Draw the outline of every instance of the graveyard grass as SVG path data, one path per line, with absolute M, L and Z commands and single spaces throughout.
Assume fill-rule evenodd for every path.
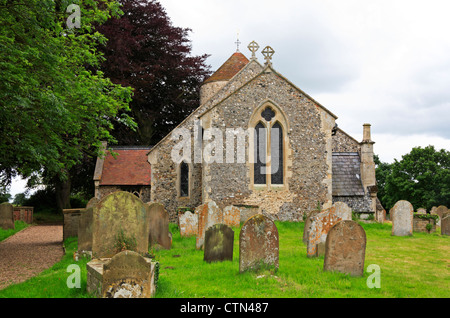
M 351 277 L 345 274 L 323 271 L 323 257 L 315 258 L 306 258 L 306 245 L 302 243 L 302 236 L 304 223 L 276 222 L 280 239 L 279 269 L 276 273 L 270 268 L 256 272 L 239 273 L 239 228 L 233 228 L 235 237 L 233 255 L 233 261 L 207 263 L 203 261 L 203 251 L 195 249 L 195 237 L 181 238 L 177 225 L 170 224 L 170 230 L 173 234 L 173 244 L 170 250 L 154 249 L 150 251 L 160 263 L 157 298 L 199 298 L 203 297 L 212 298 L 226 297 L 235 298 L 369 298 L 375 297 L 394 298 L 422 297 L 427 298 L 450 298 L 450 244 L 449 237 L 434 233 L 416 233 L 411 237 L 399 237 L 391 236 L 391 224 L 361 223 L 367 234 L 367 245 L 363 277 Z M 80 258 L 77 262 L 73 260 L 73 254 L 77 248 L 77 238 L 69 238 L 64 241 L 66 253 L 61 261 L 49 269 L 23 283 L 8 287 L 0 292 L 0 297 L 29 297 L 50 298 L 91 297 L 86 292 L 86 258 Z M 66 282 L 71 272 L 66 271 L 70 264 L 79 264 L 81 272 L 81 288 L 68 289 Z M 366 283 L 372 273 L 366 270 L 370 264 L 380 265 L 381 273 L 381 288 L 369 288 Z
M 5 230 L 1 228 L 0 229 L 0 242 L 15 234 L 29 226 L 30 225 L 24 222 L 25 221 L 16 220 L 14 223 L 14 227 L 16 228 L 12 229 Z

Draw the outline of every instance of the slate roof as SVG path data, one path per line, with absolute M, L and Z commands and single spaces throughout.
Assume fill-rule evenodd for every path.
M 345 153 L 333 152 L 332 157 L 332 196 L 364 196 L 364 191 L 361 180 L 360 159 L 358 152 L 351 152 Z
M 113 152 L 118 154 L 115 158 L 108 152 L 104 160 L 100 178 L 100 185 L 150 185 L 151 177 L 151 168 L 150 164 L 147 160 L 147 154 L 151 148 L 149 147 L 119 147 L 113 148 Z
M 242 69 L 249 61 L 243 54 L 239 52 L 235 52 L 220 68 L 207 79 L 204 82 L 204 84 L 211 82 L 218 81 L 228 81 Z

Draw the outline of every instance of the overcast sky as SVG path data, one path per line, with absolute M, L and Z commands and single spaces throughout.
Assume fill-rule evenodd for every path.
M 263 63 L 262 49 L 269 44 L 275 51 L 272 62 L 275 69 L 308 94 L 339 117 L 337 121 L 338 126 L 361 142 L 363 123 L 372 124 L 372 139 L 375 143 L 374 150 L 382 160 L 389 163 L 407 153 L 415 146 L 433 145 L 438 149 L 450 150 L 450 1 L 404 1 L 394 0 L 384 1 L 316 0 L 312 1 L 262 0 L 161 0 L 174 26 L 190 28 L 194 55 L 210 54 L 208 61 L 214 71 L 236 51 L 237 32 L 239 31 L 240 51 L 250 58 L 247 46 L 254 39 L 261 47 L 257 54 L 258 60 Z
M 236 50 L 237 35 L 239 31 L 240 51 L 250 58 L 247 46 L 253 39 L 261 46 L 257 56 L 260 62 L 264 62 L 260 51 L 269 44 L 275 51 L 272 62 L 275 69 L 308 94 L 339 117 L 337 121 L 338 126 L 361 142 L 362 125 L 369 122 L 372 126 L 372 139 L 375 143 L 374 150 L 382 161 L 391 163 L 417 146 L 433 145 L 438 149 L 450 150 L 450 1 L 378 0 L 367 1 L 353 0 L 202 0 L 160 0 L 174 26 L 193 29 L 190 35 L 194 55 L 211 54 L 207 61 L 214 71 L 223 64 Z M 12 195 L 22 191 L 23 184 L 16 182 L 11 189 Z

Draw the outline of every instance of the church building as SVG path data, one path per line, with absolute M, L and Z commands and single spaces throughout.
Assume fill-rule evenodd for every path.
M 339 128 L 336 123 L 338 117 L 279 73 L 272 64 L 273 49 L 268 46 L 262 50 L 265 62 L 261 64 L 255 56 L 259 46 L 254 40 L 248 47 L 251 53 L 250 58 L 237 51 L 213 74 L 203 84 L 200 91 L 200 105 L 169 134 L 151 148 L 122 150 L 126 157 L 98 159 L 95 178 L 96 197 L 100 198 L 112 190 L 102 179 L 110 170 L 116 189 L 130 188 L 136 193 L 145 193 L 145 201 L 161 202 L 169 213 L 172 222 L 177 221 L 177 207 L 194 207 L 212 200 L 222 207 L 230 205 L 259 207 L 260 212 L 277 220 L 300 221 L 304 213 L 329 207 L 336 201 L 346 202 L 356 213 L 373 214 L 377 209 L 377 192 L 370 124 L 362 124 L 363 140 L 359 142 Z M 116 160 L 133 160 L 141 164 L 119 165 Z M 139 181 L 140 185 L 125 179 L 131 175 Z M 120 169 L 110 169 L 115 164 Z M 139 160 L 133 156 L 139 152 Z M 136 175 L 133 169 L 140 170 Z

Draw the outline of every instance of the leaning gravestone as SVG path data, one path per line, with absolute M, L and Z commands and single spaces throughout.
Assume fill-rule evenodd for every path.
M 204 261 L 208 262 L 212 262 L 228 260 L 232 261 L 233 257 L 234 231 L 228 225 L 224 224 L 214 224 L 213 226 L 209 227 L 205 234 L 204 251 Z
M 305 221 L 303 233 L 303 237 L 302 239 L 304 244 L 307 244 L 308 238 L 309 233 L 312 220 L 316 215 L 320 213 L 320 211 L 316 210 L 314 211 L 312 211 L 307 214 Z
M 352 210 L 346 203 L 338 201 L 333 204 L 334 207 L 336 208 L 335 213 L 343 219 L 341 220 L 351 220 L 352 218 Z
M 344 220 L 335 224 L 328 233 L 326 240 L 324 263 L 324 271 L 335 271 L 354 276 L 363 276 L 364 272 L 364 266 L 366 243 L 366 235 L 364 229 L 357 222 L 350 220 Z
M 104 264 L 103 269 L 102 296 L 104 298 L 150 298 L 154 292 L 153 284 L 154 276 L 153 278 L 152 264 L 138 253 L 131 251 L 124 251 L 115 255 L 111 260 Z
M 322 256 L 325 252 L 325 244 L 327 235 L 332 226 L 339 222 L 343 220 L 351 220 L 351 211 L 350 214 L 345 206 L 338 204 L 338 206 L 334 205 L 330 208 L 323 211 L 312 218 L 307 242 L 307 256 L 310 257 Z
M 391 235 L 396 236 L 411 236 L 413 233 L 413 214 L 414 210 L 412 204 L 405 200 L 399 200 L 394 206 L 391 211 L 392 231 Z
M 163 205 L 159 203 L 149 203 L 149 238 L 149 242 L 153 247 L 156 243 L 165 249 L 171 249 L 171 239 L 169 233 L 169 216 Z
M 93 207 L 92 226 L 92 256 L 95 258 L 108 258 L 125 248 L 144 254 L 148 253 L 149 241 L 149 207 L 133 194 L 123 191 L 117 191 L 105 197 Z
M 196 208 L 195 212 L 198 216 L 198 230 L 196 240 L 196 249 L 202 249 L 204 244 L 204 239 L 206 230 L 211 226 L 218 223 L 223 223 L 223 215 L 220 209 L 214 201 L 210 201 L 201 205 Z
M 441 221 L 441 235 L 445 235 L 450 236 L 450 214 L 448 211 L 447 213 L 443 215 L 443 217 Z
M 187 211 L 183 212 L 179 212 L 178 215 L 178 220 L 179 224 L 180 234 L 181 237 L 185 237 L 195 235 L 197 235 L 198 231 L 198 214 L 190 212 L 191 211 Z
M 241 273 L 248 270 L 256 270 L 263 266 L 274 267 L 277 271 L 279 264 L 279 240 L 278 231 L 273 221 L 263 215 L 258 214 L 248 219 L 241 228 L 239 240 L 239 269 Z
M 15 229 L 14 218 L 14 210 L 13 205 L 7 202 L 3 202 L 5 203 L 0 204 L 0 228 L 4 229 L 5 230 L 11 229 Z
M 239 227 L 240 225 L 241 210 L 238 207 L 231 205 L 226 207 L 223 210 L 223 223 L 229 226 L 234 227 Z
M 87 209 L 91 207 L 96 205 L 100 200 L 98 198 L 94 197 L 92 197 L 88 202 L 86 205 L 86 209 Z

